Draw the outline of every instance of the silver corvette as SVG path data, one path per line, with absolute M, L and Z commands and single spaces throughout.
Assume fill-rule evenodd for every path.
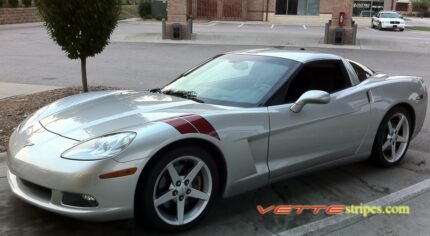
M 426 86 L 421 78 L 410 76 L 390 76 L 375 72 L 359 63 L 329 54 L 283 51 L 272 48 L 228 53 L 219 55 L 184 73 L 164 88 L 141 92 L 135 91 L 109 91 L 86 93 L 64 98 L 41 109 L 20 124 L 11 136 L 7 157 L 9 185 L 15 195 L 36 206 L 59 214 L 86 220 L 112 220 L 136 217 L 142 223 L 167 231 L 188 229 L 206 215 L 216 197 L 227 197 L 257 188 L 279 180 L 322 168 L 367 159 L 383 166 L 390 166 L 399 162 L 406 153 L 409 143 L 422 128 L 426 113 L 428 97 Z

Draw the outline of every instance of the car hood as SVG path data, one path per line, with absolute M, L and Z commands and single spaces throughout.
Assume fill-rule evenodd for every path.
M 84 94 L 70 97 L 52 104 L 47 107 L 40 116 L 38 120 L 46 129 L 65 137 L 77 140 L 83 140 L 113 132 L 126 130 L 130 128 L 142 125 L 149 122 L 161 120 L 188 114 L 193 114 L 197 113 L 201 115 L 205 113 L 220 111 L 227 108 L 220 106 L 199 103 L 189 100 L 171 96 L 146 92 L 126 91 L 111 91 L 109 92 L 100 92 Z
M 400 18 L 381 18 L 380 17 L 381 21 L 385 22 L 386 21 L 391 21 L 389 22 L 393 21 L 397 21 L 401 23 L 404 23 L 404 20 Z

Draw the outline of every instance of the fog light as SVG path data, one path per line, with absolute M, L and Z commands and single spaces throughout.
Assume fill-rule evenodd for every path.
M 77 207 L 97 207 L 98 205 L 98 203 L 96 199 L 92 196 L 88 194 L 82 194 L 70 193 L 65 192 L 63 195 L 62 203 L 65 205 Z

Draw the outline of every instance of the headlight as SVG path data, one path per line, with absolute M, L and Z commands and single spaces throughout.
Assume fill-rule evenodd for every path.
M 132 142 L 136 135 L 136 133 L 132 132 L 125 132 L 121 133 L 110 134 L 85 141 L 65 151 L 61 156 L 66 159 L 79 160 L 89 161 L 92 160 L 97 160 L 110 158 L 120 153 Z

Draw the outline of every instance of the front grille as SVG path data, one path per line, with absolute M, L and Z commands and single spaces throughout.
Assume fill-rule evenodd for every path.
M 400 24 L 400 22 L 398 21 L 392 21 L 389 23 L 394 24 Z
M 41 186 L 30 182 L 23 179 L 20 179 L 23 184 L 30 192 L 30 193 L 35 195 L 42 199 L 47 200 L 45 201 L 50 201 L 52 193 L 52 190 Z

